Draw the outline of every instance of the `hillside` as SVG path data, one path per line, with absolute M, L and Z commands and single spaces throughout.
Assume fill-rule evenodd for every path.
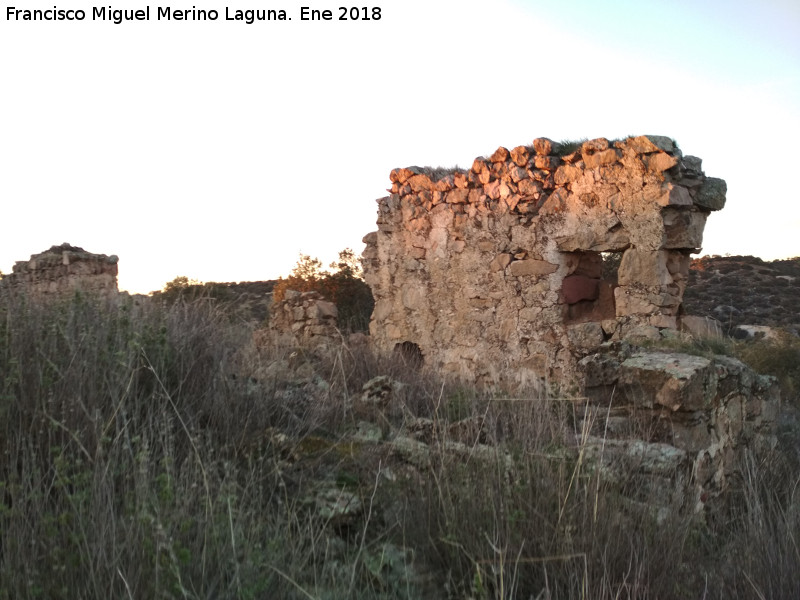
M 179 282 L 176 286 L 178 279 L 167 284 L 165 290 L 151 292 L 150 297 L 172 301 L 180 297 L 189 300 L 203 297 L 212 298 L 220 305 L 231 311 L 245 321 L 251 321 L 257 323 L 263 323 L 268 319 L 273 289 L 277 281 L 275 280 L 244 282 L 209 282 L 205 283 Z
M 693 260 L 690 267 L 689 284 L 684 295 L 684 309 L 687 314 L 713 317 L 721 322 L 726 333 L 732 334 L 739 325 L 779 326 L 800 333 L 800 311 L 798 301 L 800 297 L 800 257 L 768 262 L 753 256 L 707 256 Z

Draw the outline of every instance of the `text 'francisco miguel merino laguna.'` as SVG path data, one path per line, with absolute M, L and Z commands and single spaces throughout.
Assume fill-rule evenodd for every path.
M 128 21 L 150 21 L 152 16 L 155 21 L 231 21 L 252 24 L 258 21 L 284 21 L 293 19 L 285 9 L 239 9 L 227 7 L 220 11 L 212 9 L 174 9 L 170 7 L 155 7 L 152 11 L 150 6 L 139 9 L 115 9 L 111 6 L 105 7 L 93 7 L 89 10 L 53 7 L 46 9 L 20 9 L 12 6 L 6 8 L 6 21 L 83 21 L 89 19 L 93 21 L 106 21 L 118 24 Z M 320 9 L 304 6 L 291 9 L 294 15 L 299 21 L 376 21 L 382 19 L 382 8 L 369 6 L 355 7 L 341 6 L 334 9 Z

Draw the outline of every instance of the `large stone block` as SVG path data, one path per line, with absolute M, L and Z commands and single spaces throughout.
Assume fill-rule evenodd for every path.
M 510 263 L 508 270 L 509 274 L 513 276 L 541 276 L 553 273 L 558 269 L 558 265 L 553 264 L 546 261 L 529 259 L 515 261 Z
M 652 408 L 656 404 L 674 411 L 682 410 L 691 411 L 703 410 L 710 407 L 717 390 L 717 375 L 708 358 L 676 353 L 637 353 L 623 361 L 620 369 L 619 382 L 626 397 L 636 404 Z
M 672 283 L 672 277 L 667 267 L 668 252 L 662 250 L 656 251 L 639 250 L 635 248 L 629 248 L 623 255 L 618 272 L 618 281 L 621 286 L 633 285 L 652 286 L 663 286 Z
M 694 203 L 699 207 L 714 211 L 724 208 L 726 199 L 727 185 L 724 180 L 716 178 L 707 178 L 695 193 Z
M 562 283 L 561 293 L 566 304 L 573 304 L 585 300 L 594 300 L 598 298 L 600 280 L 582 275 L 572 275 L 565 278 Z
M 313 303 L 308 310 L 308 314 L 310 318 L 319 319 L 338 319 L 338 310 L 335 304 L 328 301 L 320 300 Z
M 707 214 L 696 210 L 691 210 L 668 208 L 662 211 L 664 230 L 663 248 L 678 249 L 697 249 L 702 247 L 703 235 Z
M 648 300 L 648 291 L 640 289 L 635 286 L 618 286 L 614 291 L 615 304 L 617 317 L 642 316 L 653 314 L 658 311 L 658 307 Z

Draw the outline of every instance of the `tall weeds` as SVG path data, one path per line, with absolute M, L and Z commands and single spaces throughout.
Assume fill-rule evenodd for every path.
M 79 296 L 43 306 L 24 298 L 7 298 L 0 307 L 0 598 L 700 598 L 797 597 L 799 588 L 797 466 L 790 461 L 743 464 L 741 495 L 712 521 L 699 520 L 680 505 L 654 496 L 632 466 L 621 465 L 612 478 L 582 450 L 587 440 L 576 434 L 572 402 L 535 393 L 513 399 L 458 386 L 366 349 L 342 346 L 326 357 L 252 347 L 252 330 L 203 299 L 186 302 L 105 303 Z M 356 401 L 363 385 L 378 374 L 400 381 L 382 415 L 387 424 L 381 439 L 368 441 L 355 435 L 363 425 Z M 399 436 L 411 436 L 412 424 L 424 428 L 425 466 L 411 464 L 392 449 Z M 352 497 L 361 508 L 350 515 L 339 509 Z
M 307 424 L 279 402 L 279 385 L 255 386 L 243 373 L 242 352 L 252 333 L 204 302 L 169 306 L 102 303 L 78 296 L 58 304 L 39 305 L 24 298 L 11 299 L 0 312 L 0 598 L 272 597 L 290 597 L 297 591 L 291 580 L 315 559 L 305 548 L 318 528 L 314 515 L 298 510 L 299 501 L 288 498 L 265 431 L 277 425 L 298 435 Z

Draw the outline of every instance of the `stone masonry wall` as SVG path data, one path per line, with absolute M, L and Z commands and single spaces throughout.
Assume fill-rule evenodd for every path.
M 648 487 L 656 486 L 664 500 L 669 501 L 670 493 L 681 492 L 699 510 L 709 500 L 726 492 L 746 450 L 763 455 L 777 445 L 775 426 L 780 404 L 779 389 L 774 378 L 757 374 L 738 360 L 724 356 L 699 356 L 672 352 L 643 350 L 622 342 L 604 345 L 599 351 L 580 360 L 580 368 L 584 375 L 583 398 L 574 404 L 580 431 L 590 433 L 588 454 L 613 469 L 620 465 L 637 465 L 646 476 Z
M 639 136 L 613 142 L 603 138 L 587 141 L 572 151 L 543 137 L 511 150 L 501 147 L 488 158 L 477 158 L 469 171 L 410 168 L 393 170 L 391 195 L 378 200 L 378 231 L 365 236 L 364 270 L 376 302 L 369 331 L 377 347 L 389 351 L 401 344 L 416 344 L 429 366 L 477 383 L 521 385 L 543 380 L 567 380 L 574 377 L 578 361 L 608 339 L 657 336 L 660 329 L 678 328 L 691 253 L 699 250 L 707 214 L 724 206 L 726 182 L 704 176 L 699 158 L 683 155 L 672 139 L 657 136 Z M 612 272 L 614 253 L 619 259 L 617 273 Z
M 341 339 L 337 329 L 338 310 L 335 304 L 324 299 L 317 291 L 301 292 L 286 290 L 284 298 L 272 304 L 269 329 L 266 333 L 267 337 L 277 344 L 290 347 L 297 346 L 313 346 L 330 342 Z
M 111 296 L 118 293 L 117 277 L 118 273 L 118 257 L 114 255 L 94 254 L 65 243 L 59 246 L 53 246 L 44 252 L 32 255 L 29 260 L 16 262 L 11 273 L 4 276 L 0 282 L 4 288 L 11 290 L 20 290 L 34 296 L 47 297 L 70 294 L 78 290 L 88 293 Z

